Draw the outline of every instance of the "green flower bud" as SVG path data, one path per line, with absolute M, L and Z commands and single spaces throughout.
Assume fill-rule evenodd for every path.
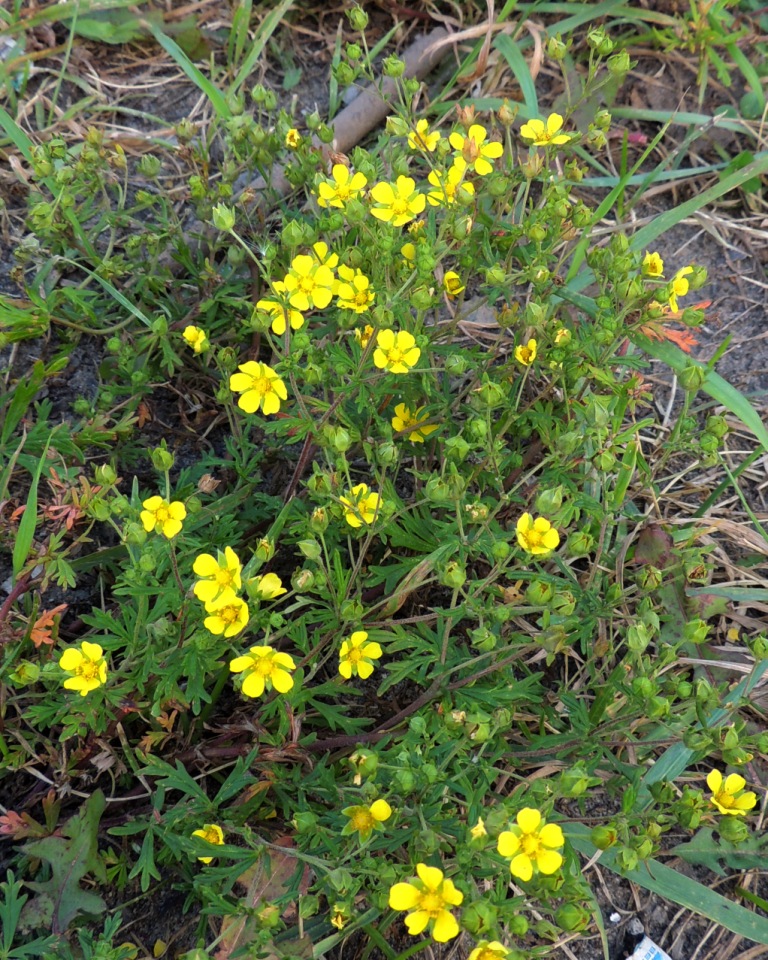
M 649 718 L 656 719 L 663 717 L 669 714 L 670 710 L 670 705 L 669 701 L 666 697 L 654 696 L 649 699 L 645 709 Z
M 403 75 L 406 66 L 404 61 L 394 56 L 387 56 L 383 62 L 383 71 L 385 76 L 397 79 Z
M 593 844 L 600 850 L 605 850 L 612 846 L 617 842 L 618 836 L 616 829 L 614 827 L 606 825 L 601 825 L 594 827 L 591 833 L 591 839 Z
M 317 136 L 320 141 L 325 144 L 329 144 L 333 141 L 335 134 L 332 128 L 325 124 L 321 124 L 317 132 Z
M 565 931 L 579 931 L 584 929 L 590 921 L 590 915 L 588 911 L 574 903 L 566 903 L 559 907 L 556 911 L 554 915 L 555 922 Z
M 427 499 L 434 503 L 446 503 L 452 501 L 452 493 L 449 485 L 443 478 L 438 475 L 434 475 L 427 481 L 425 492 Z
M 484 900 L 478 900 L 468 906 L 461 914 L 461 922 L 462 928 L 475 937 L 479 937 L 485 934 L 491 934 L 495 931 L 498 915 L 496 907 Z
M 27 660 L 23 660 L 19 662 L 14 671 L 9 674 L 9 678 L 16 687 L 22 687 L 36 682 L 40 675 L 40 667 L 36 664 Z
M 679 374 L 679 380 L 683 388 L 687 392 L 695 394 L 702 386 L 706 377 L 706 370 L 697 365 L 689 364 Z
M 165 472 L 171 470 L 175 461 L 173 454 L 165 448 L 164 441 L 163 445 L 151 451 L 151 460 L 155 469 L 161 472 Z
M 696 618 L 686 623 L 683 630 L 683 637 L 686 642 L 690 642 L 696 644 L 703 643 L 707 638 L 710 629 L 708 624 L 703 620 Z
M 144 573 L 150 573 L 154 571 L 156 567 L 156 561 L 154 555 L 149 553 L 145 553 L 140 556 L 138 563 L 139 570 Z
M 320 543 L 313 539 L 306 539 L 298 542 L 297 546 L 304 557 L 310 560 L 315 561 L 319 560 L 322 556 L 322 547 Z
M 392 466 L 399 460 L 399 451 L 398 446 L 393 442 L 388 441 L 380 443 L 376 449 L 376 459 L 379 464 L 383 466 Z
M 713 435 L 718 438 L 722 438 L 728 433 L 729 429 L 728 424 L 724 416 L 714 415 L 707 418 L 705 430 Z
M 364 32 L 368 26 L 369 18 L 367 13 L 360 6 L 355 6 L 345 12 L 352 27 L 359 32 Z
M 359 44 L 355 43 L 348 43 L 345 49 L 346 55 L 350 61 L 357 61 L 361 59 L 363 52 Z
M 309 524 L 310 528 L 314 533 L 321 534 L 328 528 L 330 520 L 327 509 L 323 507 L 317 507 L 310 516 Z
M 305 236 L 303 225 L 294 220 L 289 220 L 284 226 L 281 233 L 281 241 L 283 245 L 289 248 L 294 248 L 299 246 L 304 242 Z
M 299 569 L 293 572 L 291 579 L 291 584 L 294 591 L 300 594 L 309 590 L 313 587 L 315 581 L 315 577 L 312 571 L 308 569 Z
M 132 546 L 141 546 L 147 541 L 147 534 L 141 523 L 127 523 L 124 528 L 122 538 L 125 543 Z
M 507 921 L 510 932 L 513 936 L 520 938 L 524 937 L 527 933 L 529 929 L 529 923 L 526 917 L 519 915 L 515 915 Z M 510 954 L 508 954 L 506 960 L 513 960 Z
M 656 688 L 654 683 L 649 677 L 635 677 L 632 682 L 632 689 L 634 694 L 639 697 L 645 699 L 653 695 Z
M 708 276 L 707 269 L 702 266 L 694 266 L 693 273 L 687 276 L 689 284 L 689 291 L 695 291 L 701 288 L 706 283 Z
M 463 462 L 468 455 L 471 449 L 469 443 L 461 436 L 447 438 L 444 445 L 446 458 L 456 462 Z
M 409 135 L 410 129 L 410 125 L 402 118 L 398 116 L 392 115 L 387 117 L 386 122 L 386 132 L 392 136 L 405 137 Z
M 586 531 L 578 531 L 569 535 L 566 545 L 566 555 L 570 558 L 584 557 L 592 553 L 595 544 L 594 537 Z
M 103 464 L 95 467 L 94 475 L 96 483 L 103 486 L 110 486 L 116 483 L 117 479 L 117 473 L 111 465 L 107 464 Z
M 556 591 L 555 596 L 551 604 L 553 612 L 565 617 L 572 615 L 575 609 L 576 603 L 575 596 L 569 591 Z
M 507 392 L 503 386 L 487 379 L 474 391 L 472 399 L 480 402 L 480 404 L 474 403 L 475 406 L 481 405 L 492 409 L 505 404 Z
M 714 454 L 718 449 L 720 445 L 718 438 L 708 433 L 704 433 L 699 438 L 699 447 L 704 454 Z
M 749 837 L 749 829 L 744 821 L 740 817 L 724 816 L 718 821 L 717 830 L 721 837 L 728 842 L 736 844 L 743 842 Z
M 155 178 L 162 168 L 161 160 L 156 156 L 152 154 L 146 154 L 140 158 L 138 168 L 140 173 L 145 176 L 151 178 Z
M 274 557 L 276 550 L 274 542 L 271 538 L 261 538 L 258 542 L 255 552 L 255 557 L 263 563 L 267 562 Z
M 567 55 L 568 49 L 567 44 L 563 42 L 559 33 L 554 37 L 549 37 L 547 41 L 546 48 L 547 55 L 552 59 L 558 62 L 564 60 Z
M 512 105 L 507 99 L 504 99 L 498 110 L 497 115 L 499 122 L 505 127 L 510 127 L 515 121 L 519 112 L 519 108 L 517 104 Z
M 411 294 L 409 299 L 412 305 L 418 310 L 427 310 L 432 307 L 434 300 L 433 294 L 425 287 L 417 287 Z
M 310 811 L 300 811 L 293 817 L 292 824 L 298 834 L 312 834 L 317 832 L 319 821 L 317 815 Z
M 452 354 L 445 358 L 444 370 L 450 375 L 461 375 L 465 373 L 468 366 L 468 362 L 465 357 L 458 354 Z
M 507 559 L 511 552 L 511 546 L 506 540 L 495 540 L 491 549 L 491 554 L 495 562 L 500 563 Z
M 507 278 L 506 272 L 503 267 L 497 264 L 485 270 L 485 280 L 488 285 L 497 286 L 504 284 Z
M 213 225 L 219 230 L 223 232 L 230 232 L 234 227 L 236 220 L 234 210 L 220 203 L 213 207 L 212 214 Z
M 481 652 L 488 652 L 494 649 L 497 644 L 497 638 L 495 634 L 487 628 L 483 627 L 479 627 L 469 632 L 472 644 L 475 648 Z
M 555 592 L 554 586 L 549 582 L 542 580 L 534 580 L 528 586 L 525 591 L 525 597 L 527 602 L 531 605 L 537 607 L 546 607 L 552 602 Z
M 612 53 L 615 46 L 604 29 L 599 27 L 588 31 L 587 38 L 587 45 L 601 56 L 607 56 Z
M 415 783 L 415 778 L 413 772 L 409 769 L 400 769 L 396 771 L 394 778 L 397 788 L 403 794 L 409 794 L 414 789 Z
M 612 76 L 620 78 L 624 76 L 629 71 L 631 64 L 629 54 L 625 49 L 609 57 L 606 65 L 608 70 Z
M 466 570 L 463 565 L 456 561 L 449 561 L 438 574 L 438 579 L 441 584 L 452 589 L 459 589 L 463 586 L 467 579 Z

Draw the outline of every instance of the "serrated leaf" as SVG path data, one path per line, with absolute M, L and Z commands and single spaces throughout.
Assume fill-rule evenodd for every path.
M 50 836 L 24 845 L 22 849 L 27 856 L 46 861 L 50 866 L 51 877 L 47 881 L 26 883 L 38 895 L 24 905 L 20 923 L 25 930 L 48 926 L 54 934 L 64 933 L 73 919 L 80 913 L 95 915 L 101 914 L 106 908 L 104 900 L 95 893 L 82 887 L 79 882 L 89 873 L 102 882 L 106 882 L 105 866 L 98 855 L 97 837 L 99 821 L 106 804 L 103 793 L 97 790 L 89 799 L 79 813 L 70 819 L 61 829 L 62 836 Z
M 746 841 L 737 845 L 715 836 L 712 828 L 701 828 L 691 840 L 686 843 L 677 845 L 668 852 L 680 857 L 688 863 L 702 865 L 721 876 L 725 876 L 727 872 L 723 869 L 722 862 L 733 870 L 742 871 L 754 868 L 763 869 L 768 861 L 768 836 L 752 834 Z

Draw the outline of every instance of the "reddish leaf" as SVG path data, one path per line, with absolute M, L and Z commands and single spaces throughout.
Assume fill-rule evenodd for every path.
M 57 625 L 54 619 L 68 608 L 68 604 L 61 604 L 49 611 L 43 611 L 33 626 L 30 632 L 30 638 L 37 649 L 43 644 L 53 645 L 55 641 L 53 634 L 53 628 Z

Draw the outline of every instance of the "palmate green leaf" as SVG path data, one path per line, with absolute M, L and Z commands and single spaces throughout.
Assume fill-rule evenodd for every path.
M 762 944 L 768 944 L 768 918 L 763 917 L 728 899 L 701 883 L 657 861 L 651 861 L 633 870 L 623 870 L 619 865 L 616 851 L 610 849 L 600 852 L 599 865 L 670 901 L 702 915 L 741 936 Z M 580 823 L 562 824 L 564 834 L 578 852 L 591 859 L 598 851 L 590 839 L 590 827 Z
M 691 841 L 676 846 L 667 852 L 671 855 L 679 856 L 688 863 L 702 865 L 721 876 L 725 876 L 726 872 L 720 862 L 724 863 L 733 870 L 741 872 L 751 869 L 762 869 L 768 861 L 768 835 L 754 833 L 738 845 L 721 838 L 715 838 L 713 828 L 700 828 Z

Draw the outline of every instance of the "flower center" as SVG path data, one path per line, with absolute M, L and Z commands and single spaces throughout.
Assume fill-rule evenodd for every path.
M 350 663 L 355 664 L 359 663 L 363 658 L 362 650 L 358 647 L 349 650 L 347 654 L 347 659 Z
M 99 664 L 89 660 L 85 660 L 76 668 L 76 674 L 87 681 L 97 680 L 99 675 Z
M 535 857 L 539 850 L 540 843 L 537 835 L 524 835 L 521 839 L 521 849 L 525 855 L 532 858 Z
M 205 831 L 204 839 L 208 842 L 218 845 L 218 835 L 215 830 L 211 829 Z
M 422 895 L 419 906 L 421 910 L 425 911 L 429 914 L 430 918 L 436 918 L 444 907 L 443 900 L 439 893 L 435 892 L 430 892 Z
M 355 296 L 354 303 L 358 306 L 366 306 L 368 302 L 368 295 L 366 291 L 358 291 Z
M 395 347 L 393 347 L 389 352 L 389 360 L 391 364 L 397 364 L 402 362 L 403 358 L 403 351 Z
M 259 377 L 253 379 L 252 389 L 261 396 L 263 396 L 271 392 L 270 380 L 265 377 Z
M 530 546 L 537 546 L 541 545 L 543 535 L 537 530 L 532 528 L 525 535 L 528 542 Z
M 468 163 L 472 163 L 477 160 L 481 153 L 480 148 L 476 141 L 467 137 L 462 148 L 462 156 Z
M 168 508 L 161 506 L 156 511 L 155 515 L 156 521 L 162 524 L 166 523 L 170 518 L 170 516 Z
M 228 624 L 232 624 L 236 622 L 238 618 L 238 610 L 233 604 L 228 606 L 224 607 L 219 611 L 219 615 L 222 620 Z
M 218 570 L 215 576 L 215 580 L 218 585 L 223 588 L 230 587 L 233 582 L 233 578 L 232 573 L 228 570 Z
M 357 831 L 362 832 L 366 832 L 371 830 L 375 826 L 375 822 L 369 811 L 365 810 L 359 810 L 352 816 L 352 824 Z
M 735 797 L 723 791 L 718 794 L 716 798 L 721 805 L 722 806 L 728 808 L 732 807 L 734 805 Z
M 408 205 L 407 200 L 400 198 L 396 198 L 392 204 L 392 208 L 393 212 L 396 216 L 400 216 L 406 214 L 408 210 Z
M 345 185 L 337 185 L 337 189 L 336 192 L 339 199 L 344 200 L 348 200 L 350 196 L 350 189 L 348 185 L 344 184 Z
M 298 285 L 300 291 L 306 294 L 308 294 L 312 292 L 315 286 L 313 278 L 309 276 L 305 276 L 300 279 Z
M 273 666 L 270 659 L 262 658 L 256 666 L 255 669 L 256 673 L 265 678 L 270 677 L 273 671 Z

